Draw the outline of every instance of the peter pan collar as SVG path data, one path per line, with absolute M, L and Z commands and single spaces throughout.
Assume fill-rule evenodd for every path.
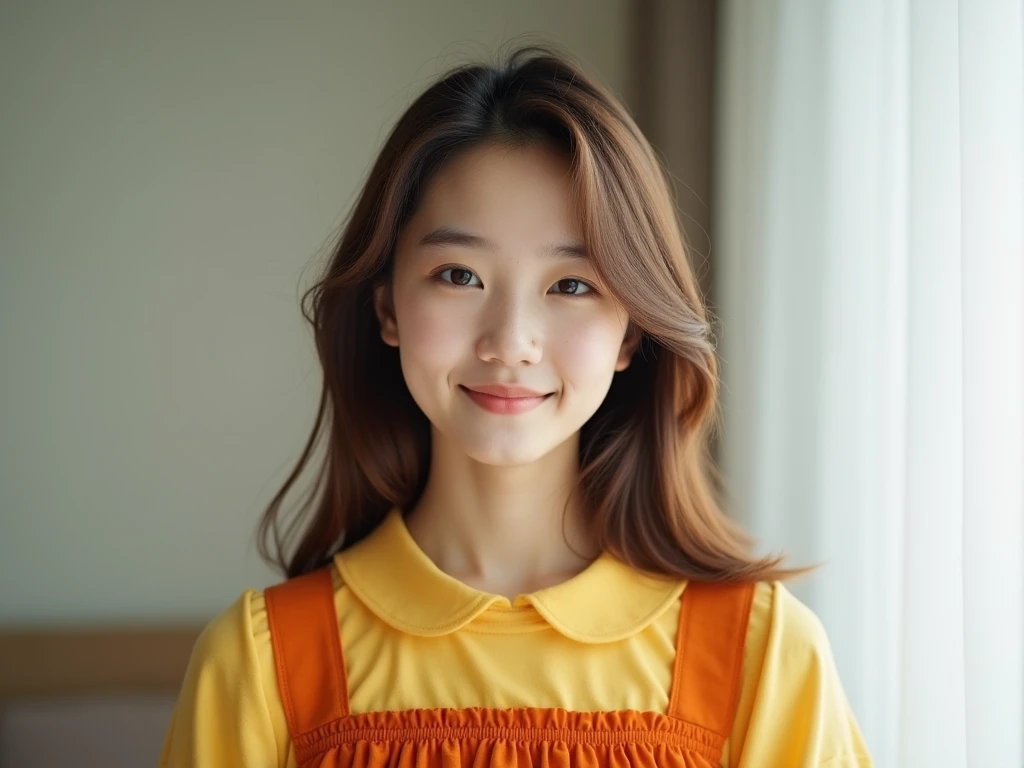
M 414 540 L 399 509 L 394 508 L 366 538 L 334 556 L 334 562 L 345 584 L 375 615 L 399 631 L 426 637 L 436 637 L 457 631 L 493 606 L 504 610 L 532 606 L 543 619 L 568 638 L 585 643 L 601 643 L 621 640 L 643 630 L 680 597 L 685 581 L 650 577 L 603 553 L 580 573 L 565 582 L 530 593 L 517 596 L 514 601 L 473 588 L 439 569 Z

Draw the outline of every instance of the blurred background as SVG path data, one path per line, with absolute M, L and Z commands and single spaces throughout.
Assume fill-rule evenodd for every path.
M 0 672 L 0 765 L 154 765 L 192 643 L 200 628 L 249 586 L 262 588 L 281 579 L 255 553 L 257 519 L 296 460 L 315 414 L 320 372 L 298 306 L 393 120 L 437 74 L 470 58 L 489 58 L 517 43 L 548 42 L 563 46 L 623 99 L 670 169 L 693 261 L 717 323 L 726 425 L 717 447 L 737 516 L 769 550 L 824 567 L 792 588 L 824 620 L 849 699 L 879 766 L 1024 766 L 1024 0 L 635 0 L 326 2 L 6 1 L 0 4 Z

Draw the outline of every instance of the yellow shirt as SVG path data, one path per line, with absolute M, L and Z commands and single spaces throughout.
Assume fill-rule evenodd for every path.
M 474 588 L 442 572 L 417 545 L 396 509 L 366 539 L 334 557 L 335 598 L 352 712 L 449 707 L 556 707 L 583 711 L 636 709 L 667 712 L 684 581 L 651 579 L 604 554 L 569 581 L 509 600 Z M 858 768 L 873 765 L 837 675 L 826 634 L 818 618 L 779 582 L 758 583 L 748 626 L 740 702 L 721 764 L 743 768 L 799 767 Z M 296 767 L 277 681 L 263 592 L 249 588 L 228 608 L 209 623 L 197 641 L 166 737 L 159 766 Z

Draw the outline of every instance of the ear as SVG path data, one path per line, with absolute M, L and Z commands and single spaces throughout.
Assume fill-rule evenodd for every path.
M 638 347 L 643 335 L 641 329 L 636 326 L 632 321 L 629 321 L 624 339 L 621 346 L 615 369 L 616 372 L 622 371 L 629 367 L 633 356 Z
M 385 344 L 394 347 L 398 347 L 398 332 L 392 295 L 392 287 L 390 281 L 382 281 L 374 286 L 374 307 L 381 329 L 381 337 Z

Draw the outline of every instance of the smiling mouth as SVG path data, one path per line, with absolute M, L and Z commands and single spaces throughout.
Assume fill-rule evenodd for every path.
M 478 406 L 489 412 L 506 415 L 512 415 L 524 413 L 532 410 L 547 400 L 554 393 L 542 394 L 538 393 L 518 394 L 520 392 L 530 392 L 526 390 L 512 388 L 488 387 L 492 392 L 482 392 L 459 384 L 459 389 L 463 392 Z

